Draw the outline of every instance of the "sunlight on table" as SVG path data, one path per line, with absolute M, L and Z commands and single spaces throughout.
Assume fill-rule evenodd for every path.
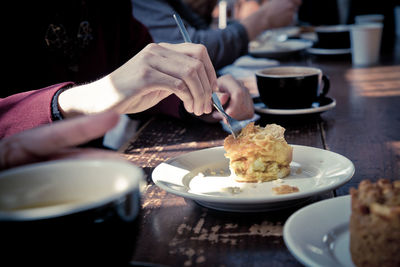
M 365 68 L 356 69 L 352 69 L 348 71 L 345 75 L 346 80 L 350 82 L 353 87 L 358 94 L 365 97 L 387 97 L 400 96 L 400 66 L 387 66 L 383 67 Z

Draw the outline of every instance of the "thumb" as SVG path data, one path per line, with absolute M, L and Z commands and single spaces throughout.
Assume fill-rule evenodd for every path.
M 230 94 L 226 92 L 216 92 L 217 95 L 223 107 L 228 102 L 230 98 Z

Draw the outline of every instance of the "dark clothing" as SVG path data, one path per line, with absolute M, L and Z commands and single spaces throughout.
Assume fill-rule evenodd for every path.
M 338 11 L 337 0 L 302 0 L 302 4 L 299 9 L 298 14 L 298 18 L 301 24 L 311 25 L 315 26 L 324 25 L 334 25 L 339 24 L 339 16 Z
M 45 0 L 43 1 L 12 1 L 11 18 L 6 24 L 4 37 L 6 55 L 2 62 L 6 68 L 2 78 L 2 87 L 0 97 L 5 97 L 16 93 L 43 87 L 65 81 L 73 81 L 79 84 L 95 80 L 111 72 L 123 64 L 153 40 L 146 28 L 132 17 L 132 9 L 130 0 L 61 0 L 53 1 Z
M 247 54 L 249 41 L 246 29 L 241 23 L 235 21 L 227 25 L 226 29 L 215 29 L 210 27 L 204 28 L 204 23 L 201 22 L 201 18 L 189 9 L 182 6 L 184 4 L 179 0 L 132 0 L 134 6 L 133 11 L 134 17 L 141 21 L 149 30 L 153 38 L 156 42 L 183 43 L 182 36 L 173 18 L 173 13 L 178 13 L 182 18 L 192 42 L 202 44 L 208 49 L 208 53 L 213 64 L 217 70 L 232 63 L 241 56 Z

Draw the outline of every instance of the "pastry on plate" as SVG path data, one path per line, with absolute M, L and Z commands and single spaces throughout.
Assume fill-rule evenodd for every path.
M 351 198 L 350 237 L 350 250 L 353 263 L 357 266 L 400 266 L 400 180 L 392 182 L 387 179 L 379 179 L 376 183 L 366 180 L 361 181 L 357 189 L 353 188 L 350 190 Z
M 269 124 L 264 127 L 258 126 L 252 122 L 247 125 L 235 139 L 231 134 L 224 141 L 225 156 L 230 160 L 229 166 L 231 170 L 235 175 L 235 180 L 239 182 L 264 182 L 286 177 L 290 174 L 290 165 L 292 158 L 293 148 L 288 144 L 284 138 L 285 129 L 277 124 Z

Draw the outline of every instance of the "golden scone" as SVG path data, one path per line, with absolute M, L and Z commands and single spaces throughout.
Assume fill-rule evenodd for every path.
M 291 163 L 293 150 L 291 146 L 287 144 L 284 138 L 284 133 L 285 129 L 279 125 L 273 124 L 266 125 L 265 128 L 259 126 L 255 126 L 254 123 L 249 123 L 241 132 L 236 139 L 230 134 L 224 141 L 225 156 L 230 159 L 230 169 L 236 174 L 236 181 L 241 182 L 264 182 L 286 177 L 290 174 L 290 168 L 289 164 Z
M 353 188 L 350 190 L 351 198 L 350 237 L 350 250 L 353 263 L 357 266 L 400 266 L 400 180 L 391 183 L 388 179 L 379 179 L 376 183 L 372 183 L 368 180 L 363 180 L 359 185 L 358 189 Z

